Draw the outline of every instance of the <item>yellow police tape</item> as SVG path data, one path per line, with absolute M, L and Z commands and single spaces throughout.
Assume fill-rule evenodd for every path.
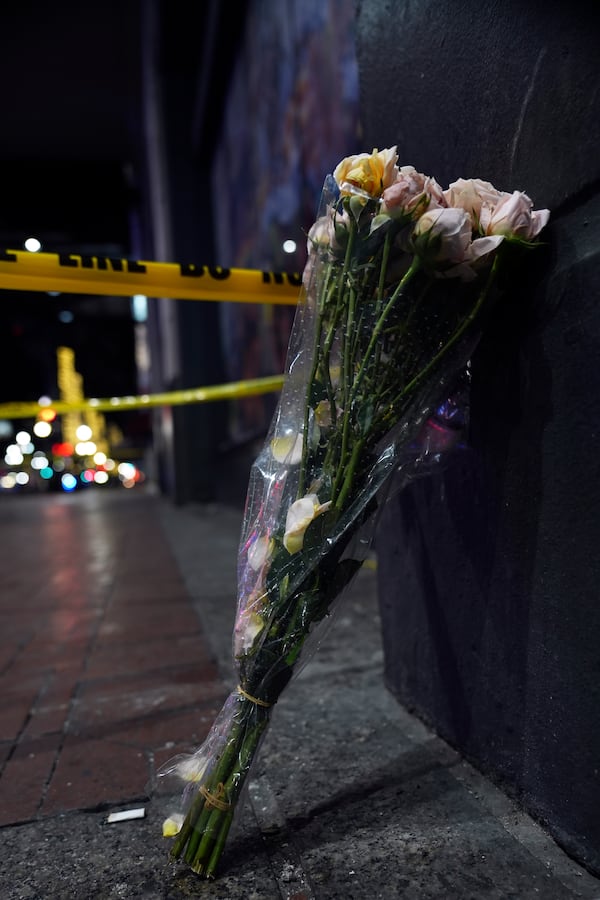
M 140 294 L 150 297 L 166 297 L 180 299 L 261 303 L 291 305 L 297 304 L 301 277 L 298 273 L 280 273 L 193 264 L 150 262 L 100 256 L 70 254 L 38 253 L 0 249 L 0 289 L 126 296 Z
M 122 411 L 162 406 L 170 406 L 224 400 L 257 395 L 279 391 L 283 384 L 284 376 L 281 375 L 205 387 L 143 395 L 106 398 L 101 399 L 95 398 L 83 399 L 78 402 L 51 401 L 50 407 L 59 414 L 93 409 L 97 411 Z M 45 408 L 37 402 L 11 402 L 0 404 L 0 419 L 35 418 Z

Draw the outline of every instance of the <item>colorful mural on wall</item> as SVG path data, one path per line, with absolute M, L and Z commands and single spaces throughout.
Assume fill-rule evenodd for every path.
M 233 75 L 222 132 L 212 171 L 216 249 L 221 265 L 300 272 L 305 262 L 306 232 L 314 220 L 325 175 L 332 170 L 342 156 L 359 151 L 358 80 L 354 38 L 354 4 L 344 0 L 253 0 L 250 5 L 242 49 Z M 222 304 L 220 308 L 224 355 L 231 380 L 257 377 L 283 371 L 293 309 L 252 305 Z M 275 400 L 258 396 L 232 405 L 231 440 L 239 442 L 263 433 L 270 419 Z M 294 240 L 297 251 L 285 254 L 282 243 Z

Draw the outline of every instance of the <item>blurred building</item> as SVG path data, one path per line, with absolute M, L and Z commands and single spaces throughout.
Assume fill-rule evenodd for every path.
M 10 95 L 5 105 L 0 151 L 3 188 L 0 203 L 0 248 L 22 249 L 27 238 L 36 238 L 45 252 L 122 257 L 134 255 L 142 212 L 138 161 L 143 148 L 140 63 L 142 45 L 138 3 L 106 3 L 101 16 L 71 1 L 52 7 L 36 1 L 26 8 L 16 5 L 4 11 L 4 24 L 0 38 L 0 76 Z M 122 396 L 136 393 L 140 380 L 136 359 L 136 335 L 131 298 L 2 291 L 0 298 L 0 401 L 36 400 L 43 395 L 58 398 L 57 348 L 72 348 L 87 396 Z M 123 438 L 122 453 L 142 453 L 149 439 L 149 418 L 138 413 L 109 416 Z
M 0 152 L 7 187 L 0 208 L 0 246 L 18 248 L 34 231 L 46 251 L 298 271 L 304 263 L 305 235 L 315 215 L 323 178 L 340 156 L 357 148 L 358 86 L 353 34 L 355 9 L 345 0 L 259 0 L 237 4 L 235 12 L 217 0 L 189 7 L 183 0 L 113 3 L 103 4 L 102 15 L 69 1 L 50 11 L 41 3 L 6 13 L 0 74 L 11 89 Z M 292 316 L 291 309 L 150 298 L 147 322 L 134 323 L 129 298 L 47 297 L 5 292 L 1 392 L 3 399 L 36 399 L 42 392 L 55 396 L 55 349 L 62 343 L 73 347 L 88 395 L 108 396 L 200 386 L 282 372 Z M 210 500 L 244 448 L 250 453 L 267 426 L 276 399 L 273 395 L 226 404 L 163 408 L 149 422 L 131 415 L 127 428 L 151 426 L 154 474 L 162 489 L 177 502 Z

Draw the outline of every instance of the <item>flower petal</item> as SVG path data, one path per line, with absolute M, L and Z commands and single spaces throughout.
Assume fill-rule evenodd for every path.
M 271 451 L 276 461 L 290 465 L 299 463 L 302 457 L 303 443 L 303 437 L 301 433 L 292 433 L 278 436 L 274 438 L 271 443 Z
M 398 158 L 396 146 L 379 151 L 375 148 L 372 153 L 363 153 L 343 159 L 335 169 L 333 175 L 340 189 L 342 194 L 353 194 L 355 189 L 364 192 L 366 199 L 380 197 L 383 191 L 395 181 L 398 171 L 396 163 Z
M 283 540 L 283 544 L 291 555 L 302 549 L 306 530 L 312 521 L 319 515 L 327 511 L 331 506 L 331 500 L 321 505 L 316 494 L 309 494 L 294 502 L 289 508 L 286 519 L 286 528 Z
M 185 817 L 179 813 L 173 813 L 163 821 L 162 829 L 163 837 L 167 838 L 176 836 L 181 829 Z
M 194 756 L 184 758 L 180 761 L 174 771 L 184 781 L 196 783 L 201 781 L 207 768 L 208 762 L 202 755 Z
M 264 535 L 257 538 L 251 545 L 247 553 L 248 563 L 254 572 L 259 571 L 271 554 L 273 547 L 272 542 L 268 535 Z

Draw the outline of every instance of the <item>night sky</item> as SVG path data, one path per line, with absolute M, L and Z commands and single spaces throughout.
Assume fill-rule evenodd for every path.
M 142 110 L 142 31 L 139 2 L 108 0 L 100 10 L 69 0 L 53 6 L 35 0 L 25 7 L 15 4 L 3 11 L 3 26 L 0 35 L 0 79 L 7 89 L 0 140 L 0 248 L 22 250 L 25 237 L 38 237 L 44 251 L 124 257 L 136 255 L 131 236 L 140 223 L 138 184 L 143 157 Z M 129 298 L 106 298 L 63 294 L 59 296 L 0 290 L 0 396 L 2 400 L 35 400 L 44 393 L 56 396 L 56 346 L 65 345 L 75 349 L 77 370 L 83 375 L 86 396 L 108 396 L 137 393 L 132 319 Z
M 2 325 L 0 332 L 0 397 L 2 401 L 35 400 L 42 394 L 56 396 L 56 347 L 63 345 L 75 349 L 77 370 L 83 375 L 86 396 L 109 396 L 136 393 L 133 330 L 129 298 L 123 298 L 22 292 L 2 290 L 0 294 Z M 12 175 L 2 196 L 0 215 L 0 232 L 8 249 L 22 249 L 25 237 L 34 236 L 41 240 L 43 252 L 96 253 L 121 257 L 129 254 L 129 227 L 133 206 L 131 193 L 119 165 L 52 162 L 15 161 L 11 167 Z

